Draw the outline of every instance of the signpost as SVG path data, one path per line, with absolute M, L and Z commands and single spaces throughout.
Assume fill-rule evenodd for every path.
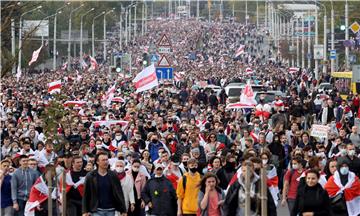
M 352 82 L 356 83 L 360 83 L 360 65 L 353 65 L 352 68 Z
M 359 33 L 360 28 L 360 24 L 359 24 L 355 21 L 352 25 L 351 24 L 349 28 L 353 31 L 353 32 L 355 35 L 358 31 Z
M 173 68 L 170 67 L 166 68 L 161 68 L 157 67 L 156 70 L 156 74 L 158 79 L 173 79 L 174 75 L 173 77 Z
M 315 46 L 314 44 L 314 59 L 318 60 L 322 60 L 324 57 L 324 51 L 322 43 L 320 46 L 320 44 L 316 44 Z
M 335 60 L 336 58 L 336 50 L 330 50 L 330 59 Z

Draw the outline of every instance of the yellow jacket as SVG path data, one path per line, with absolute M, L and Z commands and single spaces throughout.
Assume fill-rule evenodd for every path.
M 185 214 L 196 214 L 198 209 L 198 204 L 197 206 L 198 200 L 198 196 L 199 188 L 198 186 L 201 180 L 201 177 L 199 173 L 195 173 L 195 175 L 190 175 L 189 173 L 185 173 L 184 176 L 186 176 L 186 187 L 184 191 L 184 187 L 183 182 L 184 177 L 183 177 L 179 180 L 176 193 L 177 193 L 177 197 L 182 200 L 182 213 Z

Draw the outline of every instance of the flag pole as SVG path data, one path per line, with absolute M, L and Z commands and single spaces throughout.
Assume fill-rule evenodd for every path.
M 62 195 L 62 213 L 63 215 L 67 215 L 66 212 L 66 203 L 67 205 L 66 200 L 66 171 L 64 170 L 62 174 L 62 193 L 61 191 Z
M 51 172 L 48 176 L 49 176 L 48 179 L 48 216 L 53 216 L 52 207 L 53 209 L 52 202 L 52 188 L 53 190 L 52 183 L 52 179 L 53 181 L 51 174 L 52 176 Z M 47 171 L 50 172 L 52 171 Z
M 245 180 L 245 215 L 248 216 L 251 214 L 250 211 L 250 201 L 251 203 L 250 196 L 250 189 L 251 185 L 250 180 L 250 167 L 248 163 L 246 163 L 246 167 Z
M 260 173 L 261 175 L 261 179 L 260 177 L 261 183 L 261 216 L 265 216 L 269 215 L 267 213 L 267 195 L 266 174 L 266 169 L 265 167 L 261 167 Z

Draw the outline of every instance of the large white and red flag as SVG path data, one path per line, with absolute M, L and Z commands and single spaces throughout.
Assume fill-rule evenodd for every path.
M 64 107 L 74 106 L 75 107 L 81 107 L 87 103 L 86 101 L 67 101 L 63 103 Z
M 56 80 L 58 81 L 54 81 L 50 83 L 48 83 L 48 93 L 52 94 L 55 93 L 60 93 L 61 89 L 61 80 Z
M 247 73 L 253 73 L 253 72 L 252 68 L 248 67 L 245 69 L 246 74 Z
M 111 101 L 113 102 L 124 103 L 125 103 L 125 99 L 121 97 L 113 97 Z
M 267 171 L 267 185 L 271 194 L 273 199 L 276 206 L 278 205 L 279 195 L 279 191 L 278 184 L 279 180 L 277 174 L 275 166 L 274 165 L 270 171 Z
M 91 56 L 89 56 L 90 60 L 90 65 L 91 63 L 90 69 L 93 70 L 97 70 L 98 68 L 98 64 L 95 58 Z
M 40 53 L 43 46 L 42 44 L 39 49 L 35 50 L 32 55 L 32 58 L 28 64 L 29 66 L 33 63 L 37 61 L 38 58 Z
M 80 179 L 76 182 L 74 182 L 71 176 L 71 171 L 69 171 L 66 173 L 66 177 L 65 181 L 66 185 L 66 190 L 65 188 L 66 193 L 70 191 L 71 188 L 74 188 L 78 190 L 81 196 L 83 196 L 84 192 L 84 187 L 85 177 L 80 177 Z M 63 184 L 62 177 L 61 175 L 59 182 L 59 185 L 60 197 L 62 192 L 63 187 L 62 182 Z
M 137 93 L 148 90 L 159 85 L 159 83 L 156 74 L 156 70 L 154 64 L 152 64 L 144 69 L 134 78 L 132 82 L 135 83 L 136 90 L 136 94 Z
M 241 93 L 240 98 L 240 103 L 244 105 L 253 106 L 255 107 L 257 105 L 257 101 L 255 99 L 255 95 L 250 84 L 250 81 L 248 81 Z
M 102 97 L 102 100 L 106 100 L 112 95 L 110 94 L 114 94 L 116 90 L 116 82 L 114 85 L 110 87 Z
M 347 184 L 343 186 L 340 179 L 340 175 L 338 171 L 335 171 L 334 175 L 330 177 L 328 181 L 325 185 L 324 187 L 325 189 L 328 193 L 330 198 L 332 198 L 339 194 L 343 193 L 344 198 L 346 203 L 348 214 L 350 216 L 358 216 L 360 213 L 360 183 L 359 179 L 353 172 L 349 172 Z
M 65 71 L 66 69 L 67 71 L 68 62 L 66 62 L 61 66 L 61 70 Z
M 24 213 L 25 216 L 31 216 L 35 215 L 35 209 L 40 206 L 40 204 L 44 202 L 48 199 L 48 195 L 49 191 L 47 185 L 44 180 L 42 176 L 40 176 L 35 182 L 31 189 L 28 200 L 26 203 Z M 57 194 L 56 187 L 55 187 L 52 192 L 51 196 L 52 200 L 57 198 Z
M 178 73 L 174 73 L 174 81 L 176 82 L 180 82 L 182 79 L 181 75 Z
M 289 73 L 294 73 L 298 72 L 300 68 L 294 67 L 290 67 L 288 70 Z
M 123 130 L 127 127 L 128 123 L 128 121 L 118 120 L 111 120 L 105 121 L 107 120 L 103 120 L 99 121 L 95 121 L 93 124 L 94 127 L 99 127 L 104 126 L 109 128 L 112 125 L 119 125 L 121 126 Z
M 240 45 L 240 46 L 237 50 L 235 54 L 235 58 L 245 53 L 245 45 Z

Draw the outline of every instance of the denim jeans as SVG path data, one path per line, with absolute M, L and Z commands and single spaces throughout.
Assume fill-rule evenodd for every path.
M 92 216 L 115 216 L 115 210 L 99 210 L 99 209 L 94 213 L 92 213 Z

